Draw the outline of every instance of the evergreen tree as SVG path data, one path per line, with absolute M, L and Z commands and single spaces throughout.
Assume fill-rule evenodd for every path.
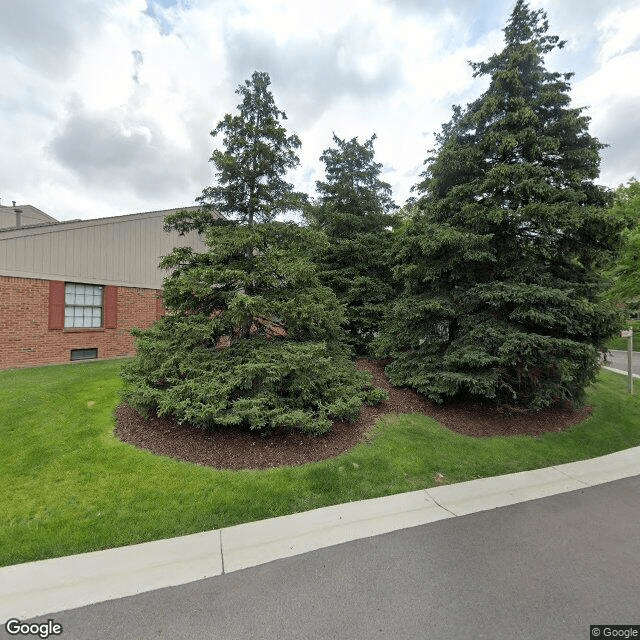
M 242 98 L 237 115 L 226 114 L 211 133 L 213 137 L 222 136 L 223 150 L 215 149 L 210 159 L 215 168 L 216 185 L 203 189 L 202 195 L 195 200 L 202 205 L 202 210 L 194 213 L 180 212 L 167 217 L 165 226 L 184 232 L 195 229 L 201 232 L 212 222 L 211 212 L 215 211 L 228 219 L 235 219 L 249 224 L 273 221 L 277 215 L 290 210 L 300 209 L 306 200 L 306 195 L 293 191 L 293 186 L 284 180 L 285 173 L 300 163 L 295 151 L 302 145 L 297 135 L 289 135 L 279 121 L 286 120 L 286 114 L 276 107 L 273 95 L 269 90 L 270 80 L 268 73 L 255 71 L 250 79 L 239 85 L 236 91 Z
M 611 195 L 592 181 L 599 175 L 599 151 L 604 146 L 587 132 L 589 119 L 580 108 L 570 108 L 570 75 L 546 71 L 544 55 L 565 44 L 549 34 L 545 12 L 530 10 L 525 0 L 518 0 L 505 30 L 505 48 L 484 62 L 472 63 L 474 75 L 489 75 L 489 89 L 464 109 L 455 106 L 453 116 L 437 138 L 438 145 L 417 188 L 422 213 L 410 222 L 396 251 L 398 275 L 405 285 L 403 295 L 390 315 L 378 343 L 379 354 L 396 358 L 386 369 L 393 384 L 411 386 L 436 401 L 470 399 L 538 409 L 557 403 L 580 404 L 587 385 L 594 380 L 599 366 L 598 348 L 620 326 L 617 311 L 598 301 L 604 285 L 598 271 L 618 248 L 621 221 L 606 208 Z
M 370 342 L 379 329 L 380 319 L 394 295 L 391 270 L 389 265 L 391 236 L 390 228 L 397 221 L 389 214 L 395 207 L 391 195 L 391 186 L 380 179 L 382 165 L 374 160 L 374 135 L 362 145 L 355 137 L 348 141 L 333 135 L 334 147 L 326 149 L 321 156 L 326 168 L 326 181 L 316 181 L 319 197 L 314 207 L 308 208 L 307 217 L 312 225 L 325 231 L 330 242 L 326 249 L 315 252 L 314 260 L 318 266 L 321 281 L 332 289 L 346 308 L 347 318 L 346 328 L 351 345 L 359 355 L 368 354 Z
M 215 151 L 211 159 L 217 167 L 217 185 L 206 189 L 198 200 L 207 206 L 195 214 L 183 212 L 167 217 L 164 227 L 182 232 L 197 230 L 205 240 L 209 251 L 199 253 L 188 247 L 176 248 L 159 265 L 173 272 L 164 282 L 163 299 L 169 314 L 144 331 L 135 330 L 137 355 L 123 367 L 124 400 L 142 412 L 153 411 L 204 428 L 238 425 L 268 432 L 279 426 L 319 434 L 329 430 L 332 420 L 354 420 L 364 402 L 375 403 L 387 397 L 385 392 L 372 387 L 370 373 L 356 371 L 347 351 L 343 309 L 332 290 L 321 285 L 307 254 L 324 240 L 321 234 L 289 223 L 273 222 L 275 214 L 300 203 L 300 198 L 281 177 L 298 162 L 293 150 L 301 144 L 296 136 L 288 136 L 277 120 L 285 114 L 274 107 L 267 74 L 256 73 L 237 91 L 245 97 L 237 117 L 226 116 L 212 134 L 223 133 L 226 151 Z M 224 213 L 225 219 L 215 219 L 211 211 Z
M 151 410 L 200 427 L 240 425 L 267 432 L 279 426 L 321 434 L 330 428 L 332 419 L 355 420 L 364 401 L 372 404 L 386 398 L 386 393 L 371 386 L 371 374 L 356 371 L 344 348 L 343 311 L 333 292 L 319 283 L 313 266 L 306 257 L 311 244 L 321 241 L 318 235 L 289 223 L 277 222 L 243 226 L 221 222 L 213 224 L 207 233 L 208 252 L 199 254 L 188 248 L 176 248 L 160 265 L 174 270 L 163 286 L 165 305 L 171 312 L 145 331 L 135 330 L 137 356 L 123 367 L 124 400 L 143 413 Z

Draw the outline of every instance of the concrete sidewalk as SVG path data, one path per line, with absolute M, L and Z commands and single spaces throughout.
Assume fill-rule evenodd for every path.
M 177 538 L 0 568 L 0 619 L 16 618 L 25 619 L 203 579 L 346 542 L 455 517 L 584 488 L 640 474 L 640 446 L 594 459 L 508 475 L 482 479 L 375 499 L 339 505 Z
M 601 368 L 609 371 L 627 376 L 628 376 L 628 371 L 607 366 L 602 365 Z M 640 375 L 635 373 L 632 373 L 632 377 L 635 379 L 640 379 Z

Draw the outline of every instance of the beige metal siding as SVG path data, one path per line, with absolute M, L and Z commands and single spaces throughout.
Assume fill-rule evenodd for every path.
M 206 247 L 196 232 L 182 237 L 175 233 L 166 233 L 163 229 L 164 217 L 172 211 L 163 211 L 77 222 L 61 223 L 44 227 L 7 231 L 0 233 L 0 275 L 8 276 L 59 280 L 149 288 L 161 288 L 163 277 L 167 274 L 158 268 L 159 259 L 177 246 L 191 246 L 200 252 Z

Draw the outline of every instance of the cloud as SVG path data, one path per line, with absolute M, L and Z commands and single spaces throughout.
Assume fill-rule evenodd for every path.
M 147 0 L 147 6 L 145 14 L 152 18 L 157 24 L 162 34 L 167 35 L 173 30 L 173 22 L 172 18 L 175 18 L 175 8 L 180 8 L 178 0 Z
M 640 22 L 640 5 L 625 10 L 619 8 L 606 15 L 599 26 L 600 35 L 599 39 L 600 43 L 599 59 L 602 64 L 613 58 L 633 49 L 634 45 L 637 47 L 640 37 L 640 30 L 638 26 Z
M 103 187 L 129 189 L 140 197 L 157 197 L 185 190 L 190 185 L 188 149 L 181 148 L 168 138 L 155 122 L 127 112 L 126 108 L 101 111 L 89 111 L 77 100 L 70 108 L 70 112 L 59 133 L 50 143 L 49 149 L 55 159 L 84 181 Z
M 376 132 L 376 160 L 382 163 L 398 204 L 407 197 L 433 144 L 432 133 L 451 117 L 451 103 L 465 104 L 482 94 L 487 78 L 474 78 L 466 60 L 483 61 L 503 47 L 502 30 L 516 0 L 326 0 L 321 3 L 275 0 L 0 0 L 0 72 L 5 90 L 0 98 L 3 196 L 39 205 L 60 219 L 114 214 L 190 203 L 213 180 L 208 159 L 218 141 L 207 134 L 226 113 L 233 113 L 240 99 L 233 91 L 257 69 L 269 72 L 276 104 L 288 114 L 287 129 L 301 138 L 301 167 L 286 179 L 312 195 L 315 181 L 324 177 L 319 155 L 331 144 L 331 131 L 343 138 L 365 139 Z M 584 0 L 578 4 L 560 0 L 530 0 L 530 7 L 547 9 L 551 32 L 569 41 L 568 46 L 548 56 L 547 67 L 559 71 L 576 70 L 572 93 L 574 105 L 588 107 L 592 134 L 613 146 L 603 151 L 602 177 L 611 187 L 640 172 L 633 142 L 640 137 L 635 107 L 640 101 L 640 84 L 633 82 L 640 64 L 636 29 L 638 0 Z
M 139 71 L 142 66 L 143 62 L 143 56 L 140 50 L 133 50 L 132 54 L 134 61 L 134 69 L 133 73 L 132 78 L 136 84 L 139 84 Z
M 75 64 L 84 43 L 99 26 L 103 11 L 103 3 L 86 0 L 37 0 L 28 2 L 12 0 L 0 0 L 0 54 L 14 57 L 22 63 L 41 73 L 60 77 L 68 74 Z
M 618 101 L 610 105 L 606 114 L 606 120 L 599 125 L 598 135 L 601 141 L 610 144 L 608 148 L 602 151 L 602 176 L 608 184 L 616 184 L 625 182 L 632 177 L 640 178 L 640 147 L 637 142 L 640 138 L 640 115 L 637 98 L 626 98 Z
M 403 81 L 402 65 L 396 55 L 380 56 L 375 27 L 370 24 L 346 24 L 337 33 L 313 37 L 305 40 L 294 37 L 279 43 L 271 33 L 226 30 L 225 37 L 229 74 L 240 82 L 249 77 L 254 70 L 264 70 L 269 72 L 275 90 L 283 96 L 287 105 L 286 111 L 295 111 L 297 123 L 307 127 L 323 114 L 329 106 L 346 97 L 356 97 L 364 102 L 373 96 L 378 100 L 396 91 Z
M 401 13 L 406 13 L 414 15 L 432 16 L 448 12 L 459 14 L 472 15 L 477 13 L 479 0 L 437 0 L 433 1 L 417 0 L 386 0 L 385 3 Z
M 498 23 L 503 26 L 511 12 L 514 2 L 510 0 L 495 0 L 489 3 L 482 0 L 383 0 L 384 4 L 392 8 L 399 17 L 407 17 L 413 20 L 420 20 L 426 23 L 436 21 L 441 25 L 448 22 L 456 24 L 458 28 L 452 35 L 451 45 L 463 45 L 467 43 L 469 38 L 475 40 L 494 28 Z
M 550 33 L 555 34 L 567 43 L 565 48 L 559 53 L 550 54 L 551 60 L 561 59 L 564 68 L 573 70 L 578 75 L 592 71 L 593 66 L 603 62 L 599 57 L 601 47 L 611 40 L 611 33 L 607 34 L 602 33 L 603 26 L 607 24 L 608 17 L 637 5 L 637 0 L 609 0 L 605 3 L 601 0 L 580 0 L 580 9 L 576 11 L 576 5 L 566 0 L 530 0 L 532 8 L 544 10 L 548 16 L 550 27 Z
M 609 0 L 605 3 L 601 0 L 580 0 L 579 9 L 576 4 L 565 0 L 530 0 L 531 7 L 536 9 L 541 8 L 547 12 L 550 23 L 551 31 L 560 35 L 562 39 L 569 38 L 580 43 L 588 42 L 589 37 L 594 33 L 594 26 L 605 16 L 613 11 L 620 10 L 622 11 L 637 5 L 637 0 Z

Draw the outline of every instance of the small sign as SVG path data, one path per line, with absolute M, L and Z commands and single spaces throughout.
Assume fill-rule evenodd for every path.
M 629 330 L 624 330 L 620 332 L 620 336 L 623 338 L 631 338 L 633 335 L 633 330 L 631 329 L 627 329 Z

